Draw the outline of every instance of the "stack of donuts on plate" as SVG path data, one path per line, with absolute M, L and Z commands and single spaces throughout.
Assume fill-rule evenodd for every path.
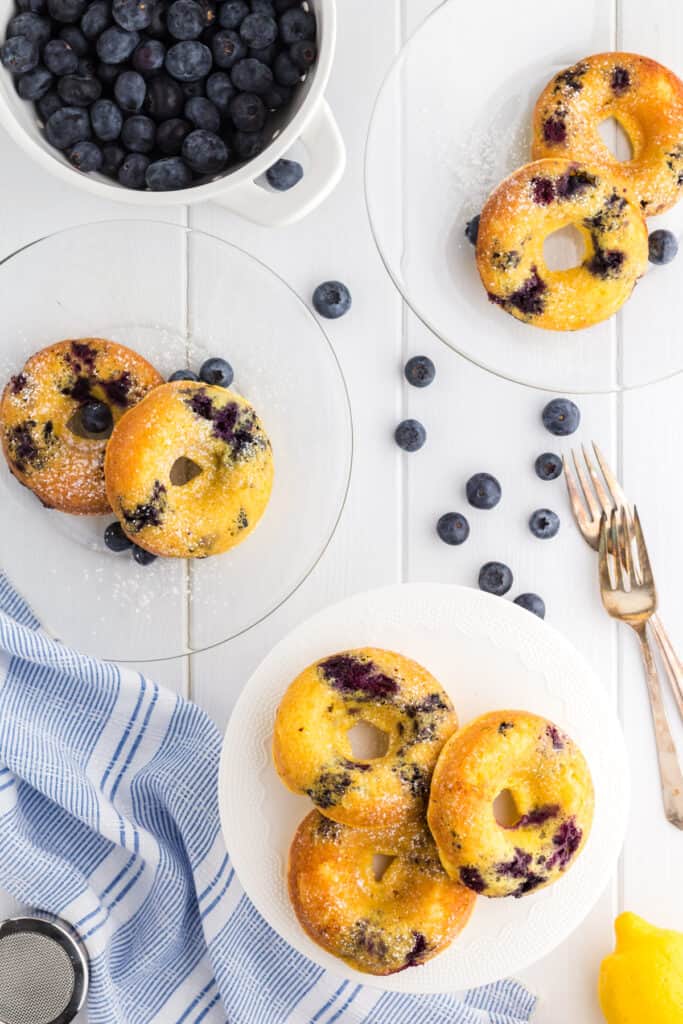
M 520 321 L 556 331 L 584 329 L 609 317 L 621 307 L 648 266 L 648 234 L 645 218 L 664 212 L 677 202 L 683 190 L 683 83 L 671 71 L 649 58 L 618 52 L 593 55 L 554 75 L 536 102 L 533 120 L 532 162 L 511 173 L 490 195 L 480 215 L 476 254 L 479 273 L 490 300 Z M 543 244 L 548 234 L 572 224 L 581 235 L 586 248 L 580 265 L 564 270 L 551 270 L 544 259 Z M 620 163 L 600 136 L 599 125 L 613 117 L 627 135 L 632 151 L 631 158 Z
M 459 730 L 454 706 L 440 683 L 423 667 L 401 654 L 364 647 L 323 658 L 305 669 L 288 687 L 276 714 L 272 755 L 279 775 L 289 790 L 309 797 L 315 807 L 299 825 L 290 848 L 288 879 L 290 899 L 301 926 L 315 942 L 359 971 L 382 976 L 422 964 L 448 946 L 466 925 L 478 895 L 520 897 L 557 880 L 573 862 L 587 839 L 593 816 L 593 786 L 585 759 L 572 740 L 550 721 L 526 712 L 509 710 L 484 714 Z M 374 759 L 354 756 L 348 732 L 362 722 L 383 733 L 386 749 Z M 515 805 L 511 821 L 500 824 L 494 803 L 503 791 Z
M 253 407 L 233 390 L 188 378 L 166 383 L 156 369 L 139 354 L 121 344 L 98 338 L 63 340 L 35 353 L 7 383 L 0 404 L 0 440 L 10 471 L 49 508 L 76 515 L 101 515 L 113 510 L 119 520 L 122 543 L 156 556 L 201 558 L 220 553 L 242 541 L 254 528 L 268 504 L 274 475 L 271 444 Z

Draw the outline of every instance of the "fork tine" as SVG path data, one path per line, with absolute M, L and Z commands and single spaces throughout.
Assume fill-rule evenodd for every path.
M 609 509 L 602 509 L 595 497 L 587 477 L 575 450 L 571 451 L 575 469 L 585 500 L 590 512 L 592 521 L 599 521 L 601 515 L 604 510 L 609 515 Z
M 632 540 L 627 511 L 621 506 L 617 511 L 616 517 L 619 542 L 618 551 L 619 558 L 627 579 L 631 579 L 634 567 L 632 557 Z
M 606 592 L 612 590 L 613 586 L 610 574 L 608 562 L 608 523 L 607 518 L 603 512 L 600 522 L 599 545 L 598 553 L 599 557 L 599 576 L 601 591 Z
M 608 497 L 607 493 L 595 470 L 595 469 L 584 445 L 581 446 L 585 463 L 594 488 L 603 511 L 608 516 L 616 503 Z
M 592 441 L 592 446 L 601 471 L 616 506 L 622 506 L 628 515 L 630 507 L 625 494 L 618 480 L 612 471 L 600 449 L 596 443 Z
M 610 540 L 614 561 L 615 583 L 617 589 L 625 590 L 625 582 L 622 559 L 622 553 L 619 546 L 618 511 L 616 508 L 612 508 L 610 515 Z
M 642 584 L 647 587 L 653 586 L 654 582 L 651 564 L 636 506 L 634 506 L 633 513 L 633 527 L 638 555 Z

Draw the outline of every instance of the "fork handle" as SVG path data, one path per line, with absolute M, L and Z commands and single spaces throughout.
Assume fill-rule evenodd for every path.
M 639 639 L 644 666 L 653 721 L 659 766 L 662 794 L 666 818 L 676 827 L 683 830 L 683 778 L 663 704 L 661 686 L 647 635 L 646 623 L 634 627 Z
M 681 718 L 683 718 L 683 666 L 680 661 L 659 616 L 656 614 L 651 617 L 650 622 L 658 648 L 661 654 L 662 659 Z

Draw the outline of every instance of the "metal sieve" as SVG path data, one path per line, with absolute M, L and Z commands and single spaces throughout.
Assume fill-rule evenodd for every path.
M 84 1005 L 88 984 L 88 962 L 82 947 L 60 923 L 42 918 L 20 917 L 7 920 L 0 924 L 0 1024 L 69 1024 Z

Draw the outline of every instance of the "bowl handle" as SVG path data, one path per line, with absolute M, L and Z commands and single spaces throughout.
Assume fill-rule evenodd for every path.
M 285 192 L 280 192 L 249 181 L 228 190 L 224 198 L 220 195 L 213 198 L 214 202 L 255 223 L 266 226 L 282 226 L 301 219 L 318 206 L 336 187 L 344 171 L 346 160 L 346 151 L 337 123 L 327 102 L 323 99 L 318 109 L 299 137 L 310 154 L 310 165 L 301 181 L 293 188 Z

